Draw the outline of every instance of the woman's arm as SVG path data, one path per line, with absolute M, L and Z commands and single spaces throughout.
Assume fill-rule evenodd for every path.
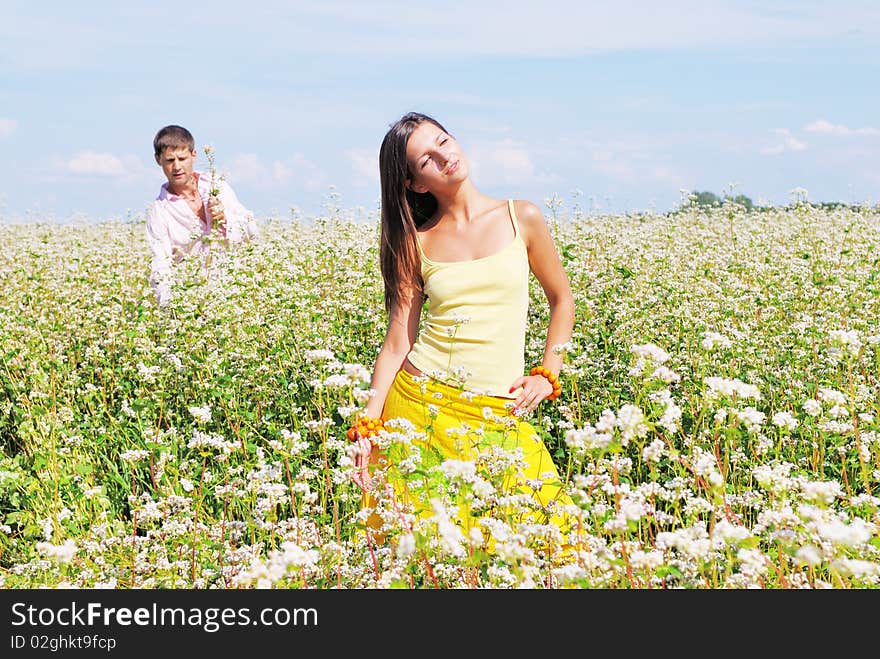
M 528 251 L 529 266 L 543 289 L 549 305 L 550 317 L 542 362 L 554 375 L 558 375 L 562 365 L 562 357 L 553 352 L 553 346 L 570 342 L 574 323 L 574 302 L 569 280 L 561 262 L 552 236 L 545 220 L 537 206 L 529 201 L 515 201 L 515 208 L 520 229 Z M 552 386 L 543 376 L 525 376 L 514 381 L 511 392 L 522 385 L 523 389 L 516 401 L 516 407 L 528 412 L 534 409 L 544 398 L 552 393 Z
M 419 289 L 415 294 L 403 298 L 389 316 L 389 322 L 384 341 L 374 365 L 370 386 L 375 393 L 366 405 L 366 415 L 372 417 L 381 417 L 388 391 L 397 373 L 415 341 L 419 323 L 422 304 L 422 293 Z
M 374 393 L 365 407 L 365 415 L 374 418 L 381 417 L 387 395 L 397 373 L 408 354 L 415 340 L 418 328 L 422 303 L 422 293 L 420 289 L 416 294 L 402 298 L 400 304 L 389 314 L 389 322 L 384 341 L 374 365 L 370 386 Z M 365 491 L 371 487 L 372 481 L 369 471 L 369 464 L 378 458 L 378 450 L 372 443 L 370 438 L 356 435 L 353 457 L 355 471 L 352 476 L 354 481 Z

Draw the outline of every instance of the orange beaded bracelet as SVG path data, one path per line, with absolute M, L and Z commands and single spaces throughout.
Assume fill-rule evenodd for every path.
M 378 435 L 380 430 L 384 429 L 384 424 L 381 418 L 368 417 L 364 416 L 359 418 L 353 426 L 346 433 L 349 440 L 355 441 L 360 437 L 372 438 Z
M 538 366 L 530 369 L 530 375 L 540 375 L 544 377 L 549 381 L 553 388 L 552 393 L 545 400 L 553 400 L 557 398 L 561 395 L 561 384 L 557 376 L 553 374 L 550 370 L 542 366 Z

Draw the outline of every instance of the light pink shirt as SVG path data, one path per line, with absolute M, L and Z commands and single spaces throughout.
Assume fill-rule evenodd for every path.
M 203 223 L 184 198 L 169 192 L 167 182 L 162 185 L 158 197 L 149 206 L 146 216 L 146 232 L 152 255 L 151 272 L 149 280 L 160 306 L 164 306 L 170 298 L 173 270 L 172 266 L 189 254 L 208 252 L 208 244 L 202 239 L 211 234 L 212 220 L 208 204 L 210 188 L 210 176 L 195 172 L 207 222 Z M 221 179 L 218 184 L 219 200 L 223 207 L 226 220 L 225 229 L 229 246 L 256 236 L 259 230 L 252 213 L 240 203 L 231 187 Z

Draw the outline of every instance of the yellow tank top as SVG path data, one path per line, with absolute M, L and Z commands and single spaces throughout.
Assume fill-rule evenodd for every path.
M 521 237 L 513 202 L 509 199 L 508 208 L 515 235 L 512 241 L 499 251 L 486 257 L 460 262 L 436 262 L 427 258 L 421 250 L 421 270 L 428 307 L 423 326 L 408 356 L 409 361 L 424 373 L 452 385 L 464 384 L 465 390 L 508 398 L 515 397 L 509 391 L 513 381 L 523 375 L 525 340 L 529 295 L 529 269 L 527 248 Z

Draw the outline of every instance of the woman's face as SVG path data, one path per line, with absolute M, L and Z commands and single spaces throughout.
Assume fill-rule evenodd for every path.
M 449 135 L 434 124 L 426 121 L 420 124 L 411 134 L 407 143 L 406 154 L 409 170 L 412 176 L 408 184 L 412 190 L 419 193 L 428 192 L 459 184 L 467 178 L 467 161 L 457 142 Z

